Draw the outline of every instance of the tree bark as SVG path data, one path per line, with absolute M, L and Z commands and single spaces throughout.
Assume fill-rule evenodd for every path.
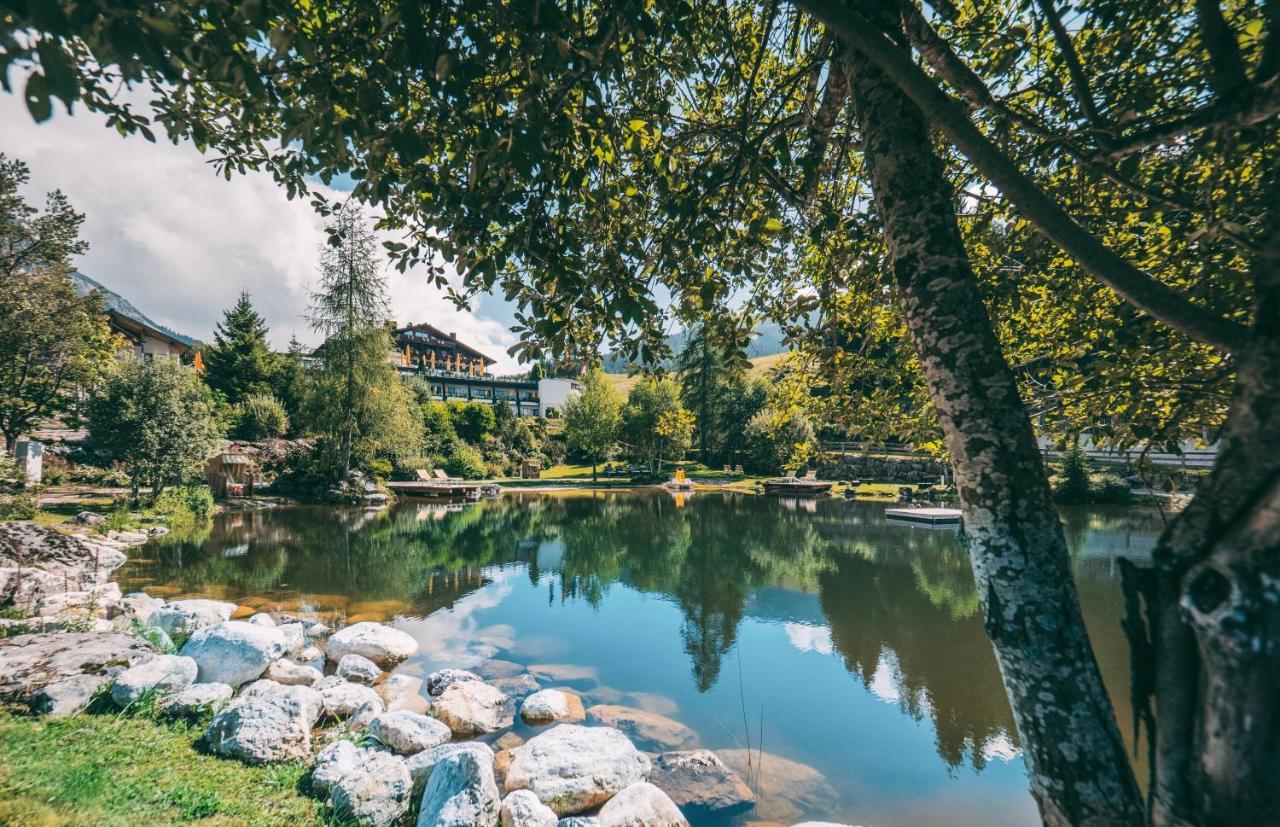
M 898 295 L 953 462 L 971 559 L 986 622 L 1022 741 L 1033 792 L 1046 825 L 1138 825 L 1144 823 L 1144 806 L 1086 633 L 1069 564 L 1069 554 L 1031 426 L 987 314 L 958 229 L 950 191 L 922 112 L 869 60 L 850 49 L 852 90 L 874 194 Z M 875 9 L 884 31 L 895 31 L 892 3 Z
M 1231 825 L 1280 823 L 1280 584 L 1280 217 L 1274 208 L 1252 268 L 1255 295 L 1253 339 L 1240 356 L 1235 388 L 1215 467 L 1190 504 L 1170 525 L 1155 551 L 1157 590 L 1148 611 L 1155 648 L 1156 756 L 1152 786 L 1152 821 L 1158 825 Z M 1273 186 L 1273 204 L 1280 193 L 1279 184 Z

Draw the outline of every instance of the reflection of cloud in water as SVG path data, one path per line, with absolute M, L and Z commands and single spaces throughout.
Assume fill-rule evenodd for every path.
M 997 759 L 1006 763 L 1016 760 L 1021 754 L 1021 750 L 1010 741 L 1007 735 L 1001 733 L 989 739 L 981 750 L 985 759 L 990 760 Z
M 508 624 L 480 626 L 476 618 L 479 613 L 499 606 L 513 591 L 513 583 L 520 576 L 519 571 L 494 567 L 485 569 L 483 573 L 491 582 L 483 588 L 462 597 L 450 608 L 441 610 L 424 619 L 402 622 L 396 626 L 411 635 L 419 642 L 420 650 L 415 660 L 422 659 L 457 668 L 466 668 L 511 648 L 515 639 L 515 630 Z
M 826 655 L 831 655 L 834 651 L 831 630 L 826 626 L 816 626 L 800 623 L 788 622 L 783 624 L 783 628 L 791 645 L 799 651 L 804 652 L 814 651 Z
M 546 659 L 559 657 L 568 651 L 568 646 L 562 641 L 550 636 L 542 635 L 531 635 L 519 638 L 510 648 L 513 654 L 534 659 Z
M 878 698 L 884 702 L 897 705 L 901 700 L 901 694 L 899 687 L 901 680 L 900 667 L 895 654 L 888 650 L 883 650 L 877 663 L 876 668 L 869 686 L 870 691 Z

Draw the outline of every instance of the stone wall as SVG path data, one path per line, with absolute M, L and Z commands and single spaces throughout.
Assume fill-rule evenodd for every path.
M 819 476 L 825 479 L 844 480 L 854 479 L 864 481 L 891 482 L 937 482 L 944 473 L 951 479 L 951 471 L 946 463 L 927 458 L 861 455 L 857 454 L 831 455 L 819 464 Z

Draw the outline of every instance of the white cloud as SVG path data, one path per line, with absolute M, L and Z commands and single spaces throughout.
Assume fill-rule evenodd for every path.
M 91 250 L 76 263 L 81 271 L 122 295 L 160 323 L 197 338 L 210 340 L 214 325 L 242 289 L 248 289 L 271 327 L 272 344 L 281 348 L 295 332 L 304 343 L 317 343 L 304 318 L 310 284 L 315 277 L 317 252 L 324 239 L 323 224 L 305 200 L 291 201 L 266 173 L 250 173 L 224 180 L 190 144 L 148 143 L 140 137 L 123 138 L 104 126 L 104 118 L 79 108 L 73 118 L 59 108 L 50 122 L 34 125 L 20 97 L 0 93 L 0 151 L 25 161 L 31 168 L 30 200 L 42 201 L 46 191 L 60 188 L 86 217 L 82 232 Z M 429 321 L 498 360 L 497 372 L 515 371 L 518 366 L 505 350 L 516 339 L 498 320 L 456 310 L 420 273 L 388 270 L 392 316 L 401 323 Z

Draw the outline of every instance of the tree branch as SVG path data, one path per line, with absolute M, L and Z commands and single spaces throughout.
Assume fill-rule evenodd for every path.
M 964 110 L 861 13 L 835 0 L 792 0 L 827 25 L 876 64 L 999 189 L 1044 234 L 1074 258 L 1082 268 L 1138 308 L 1170 326 L 1225 351 L 1239 351 L 1249 339 L 1247 327 L 1195 303 L 1112 252 L 1024 174 L 998 147 L 970 122 Z
M 1100 140 L 1106 139 L 1108 124 L 1098 110 L 1088 79 L 1070 36 L 1054 4 L 1054 0 L 1037 0 L 1039 5 L 1055 38 L 1067 67 L 1076 99 L 1088 123 L 1099 131 Z
M 1215 91 L 1220 99 L 1229 98 L 1246 86 L 1248 82 L 1236 35 L 1225 20 L 1217 0 L 1195 0 L 1196 14 L 1202 41 L 1209 57 L 1210 73 Z

